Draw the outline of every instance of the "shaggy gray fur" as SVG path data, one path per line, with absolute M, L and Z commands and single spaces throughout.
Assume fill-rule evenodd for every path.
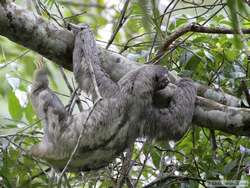
M 55 167 L 62 169 L 65 165 L 71 153 L 75 146 L 80 133 L 83 127 L 83 136 L 76 154 L 69 166 L 69 170 L 84 170 L 97 169 L 106 165 L 121 153 L 127 147 L 134 142 L 136 138 L 145 136 L 147 137 L 165 139 L 179 139 L 186 131 L 192 120 L 194 109 L 196 90 L 191 80 L 185 79 L 180 80 L 168 106 L 162 107 L 155 106 L 153 100 L 154 93 L 166 87 L 169 81 L 168 76 L 168 72 L 163 67 L 152 65 L 148 65 L 128 73 L 117 82 L 112 81 L 107 73 L 101 68 L 97 52 L 97 49 L 93 34 L 88 27 L 84 26 L 81 30 L 75 30 L 75 43 L 73 55 L 74 71 L 75 78 L 82 90 L 92 95 L 93 99 L 97 98 L 89 70 L 88 63 L 92 64 L 100 93 L 103 98 L 95 107 L 86 124 L 84 123 L 89 114 L 89 110 L 75 115 L 69 115 L 57 96 L 48 87 L 47 73 L 43 67 L 38 68 L 34 77 L 31 99 L 32 104 L 38 115 L 42 120 L 45 127 L 45 134 L 42 142 L 37 145 L 33 146 L 31 151 L 33 155 L 45 159 Z

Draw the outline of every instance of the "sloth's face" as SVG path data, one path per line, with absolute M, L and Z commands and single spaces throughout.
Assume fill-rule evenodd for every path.
M 156 86 L 156 90 L 160 90 L 165 88 L 169 83 L 169 78 L 167 70 L 163 68 L 159 68 L 161 69 L 157 70 L 156 75 L 156 82 L 157 82 Z

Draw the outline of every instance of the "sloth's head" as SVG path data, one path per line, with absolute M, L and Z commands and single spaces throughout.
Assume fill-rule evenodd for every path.
M 165 88 L 169 83 L 170 82 L 169 75 L 168 71 L 165 68 L 158 66 L 156 68 L 155 80 L 156 78 L 156 86 L 155 90 L 160 90 Z

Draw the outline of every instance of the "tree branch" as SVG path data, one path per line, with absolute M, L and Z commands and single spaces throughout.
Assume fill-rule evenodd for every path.
M 108 42 L 106 46 L 106 49 L 110 48 L 109 47 L 113 42 L 117 34 L 125 22 L 127 18 L 125 15 L 128 7 L 129 3 L 130 0 L 126 0 L 125 2 L 122 10 L 118 21 L 112 34 L 111 37 Z
M 196 102 L 196 107 L 193 122 L 194 123 L 200 126 L 205 127 L 212 129 L 221 130 L 221 131 L 233 134 L 238 135 L 250 136 L 250 109 L 245 108 L 241 108 L 226 106 L 218 103 L 211 100 L 200 97 L 197 97 Z
M 159 56 L 161 54 L 168 50 L 171 44 L 177 39 L 183 35 L 189 32 L 205 33 L 210 34 L 239 34 L 237 31 L 232 29 L 220 27 L 213 28 L 204 26 L 203 25 L 199 25 L 195 23 L 191 23 L 187 25 L 180 28 L 179 28 L 169 36 L 160 49 L 158 53 Z M 250 29 L 242 29 L 242 33 L 245 34 L 250 34 Z
M 12 3 L 8 4 L 0 4 L 0 34 L 17 43 L 35 51 L 41 54 L 45 57 L 62 66 L 67 69 L 72 70 L 72 56 L 74 37 L 70 31 L 58 27 L 51 23 L 47 22 L 37 15 L 22 8 Z M 250 109 L 238 108 L 240 104 L 240 100 L 233 96 L 216 91 L 197 83 L 198 93 L 199 95 L 204 97 L 197 97 L 197 102 L 194 123 L 200 126 L 212 128 L 239 135 L 249 135 L 250 115 Z M 102 66 L 106 72 L 110 75 L 113 80 L 118 80 L 129 71 L 144 65 L 129 60 L 119 54 L 113 53 L 102 48 L 99 48 L 99 55 Z M 220 33 L 233 33 L 233 30 L 218 28 L 209 29 L 210 33 L 215 33 L 221 31 Z M 193 31 L 208 32 L 208 28 L 195 25 L 197 26 L 189 26 Z M 166 100 L 169 96 L 169 91 L 161 91 L 157 100 Z M 225 106 L 214 101 L 220 102 L 229 106 Z M 250 32 L 246 30 L 241 30 L 245 33 Z M 209 98 L 215 101 L 209 100 L 205 98 Z M 180 31 L 178 37 L 182 32 Z M 235 106 L 237 107 L 228 107 L 230 106 Z M 189 29 L 183 29 L 186 31 Z

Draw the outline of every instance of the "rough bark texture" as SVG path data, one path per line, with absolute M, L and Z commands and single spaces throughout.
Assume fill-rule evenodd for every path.
M 196 107 L 194 119 L 194 123 L 198 125 L 201 125 L 208 128 L 219 130 L 233 134 L 238 135 L 250 136 L 250 109 L 233 107 L 220 104 L 211 100 L 202 98 L 203 97 L 197 97 L 196 102 Z
M 72 33 L 62 28 L 58 28 L 53 23 L 48 23 L 38 16 L 26 10 L 19 7 L 12 3 L 7 5 L 2 3 L 0 6 L 0 35 L 4 36 L 15 42 L 39 53 L 58 64 L 62 65 L 67 69 L 72 70 L 72 54 L 74 37 Z M 247 135 L 246 131 L 242 130 L 249 130 L 250 111 L 249 109 L 239 108 L 234 108 L 234 113 L 241 117 L 245 121 L 241 121 L 240 127 L 237 122 L 230 122 L 230 119 L 223 123 L 218 127 L 216 119 L 221 118 L 226 118 L 221 113 L 217 113 L 214 119 L 208 117 L 214 113 L 213 109 L 217 109 L 217 105 L 221 104 L 213 102 L 216 101 L 228 105 L 238 107 L 240 103 L 239 99 L 230 95 L 215 91 L 215 90 L 204 87 L 197 83 L 198 95 L 214 100 L 214 101 L 204 99 L 199 97 L 199 101 L 196 105 L 195 118 L 197 125 L 204 126 L 203 122 L 211 122 L 205 126 L 212 128 L 221 130 L 223 126 L 223 131 L 239 135 Z M 124 75 L 131 70 L 135 70 L 140 64 L 133 62 L 118 54 L 113 53 L 100 48 L 99 49 L 99 56 L 101 63 L 103 69 L 111 76 L 112 80 L 119 80 Z M 164 100 L 164 96 L 170 97 L 168 92 L 161 92 L 158 98 L 160 101 Z M 224 114 L 228 114 L 227 108 L 219 108 L 219 111 Z M 234 133 L 228 125 L 238 127 Z M 205 110 L 207 115 L 202 114 Z

